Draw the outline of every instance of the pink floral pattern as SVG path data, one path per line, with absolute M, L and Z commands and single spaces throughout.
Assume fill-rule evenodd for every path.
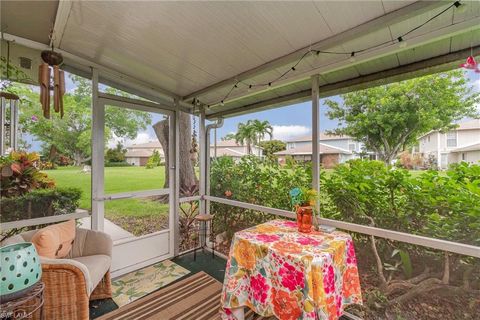
M 227 265 L 222 295 L 223 319 L 234 320 L 230 310 L 245 305 L 261 316 L 275 316 L 281 320 L 290 319 L 294 320 L 339 319 L 346 304 L 362 304 L 361 293 L 353 241 L 348 234 L 337 231 L 331 233 L 313 232 L 309 234 L 298 234 L 296 223 L 291 221 L 276 220 L 236 233 L 233 240 Z
M 285 262 L 279 271 L 279 275 L 281 276 L 281 283 L 284 287 L 289 289 L 289 291 L 293 291 L 297 289 L 298 287 L 303 288 L 304 286 L 304 274 L 293 266 L 286 262 Z

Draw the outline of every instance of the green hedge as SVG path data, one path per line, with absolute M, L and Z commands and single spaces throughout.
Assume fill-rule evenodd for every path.
M 105 167 L 128 167 L 132 166 L 132 165 L 126 162 L 106 162 L 105 165 Z
M 57 188 L 55 189 L 36 189 L 22 196 L 7 198 L 3 197 L 0 201 L 0 205 L 2 209 L 2 222 L 6 222 L 27 219 L 37 218 L 49 216 L 73 213 L 78 207 L 82 191 L 77 188 Z

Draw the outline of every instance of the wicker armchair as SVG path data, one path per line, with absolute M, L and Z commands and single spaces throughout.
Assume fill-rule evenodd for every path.
M 77 228 L 73 247 L 68 257 L 61 259 L 50 259 L 41 257 L 42 269 L 42 280 L 45 284 L 44 298 L 45 302 L 44 309 L 45 319 L 52 319 L 66 320 L 75 319 L 84 320 L 89 319 L 89 300 L 111 298 L 111 282 L 109 269 L 111 264 L 112 241 L 109 235 L 102 232 Z M 2 245 L 25 241 L 30 241 L 36 230 L 32 230 L 12 237 L 4 241 Z

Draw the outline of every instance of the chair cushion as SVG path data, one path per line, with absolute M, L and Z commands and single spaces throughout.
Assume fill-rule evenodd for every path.
M 75 220 L 72 220 L 48 226 L 37 231 L 30 241 L 34 244 L 39 255 L 45 257 L 53 259 L 54 258 L 62 258 L 67 256 L 71 249 L 75 236 L 75 228 L 76 230 Z
M 106 255 L 93 255 L 89 256 L 77 257 L 72 259 L 86 266 L 89 272 L 91 286 L 89 294 L 92 292 L 95 287 L 99 284 L 103 277 L 107 272 L 110 268 L 111 264 L 111 258 Z

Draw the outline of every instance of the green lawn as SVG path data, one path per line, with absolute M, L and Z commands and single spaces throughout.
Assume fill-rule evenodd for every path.
M 162 188 L 165 180 L 164 167 L 158 167 L 151 169 L 145 169 L 145 167 L 135 167 L 105 167 L 105 193 L 109 194 L 134 191 L 157 189 Z M 82 189 L 82 197 L 80 201 L 80 208 L 91 210 L 91 174 L 81 173 L 81 168 L 77 167 L 59 167 L 58 169 L 45 171 L 49 176 L 55 180 L 58 187 L 76 187 Z M 160 213 L 164 214 L 168 214 L 168 205 L 145 199 L 121 199 L 123 200 L 106 201 L 105 205 L 107 217 L 111 215 L 134 216 L 149 216 Z

